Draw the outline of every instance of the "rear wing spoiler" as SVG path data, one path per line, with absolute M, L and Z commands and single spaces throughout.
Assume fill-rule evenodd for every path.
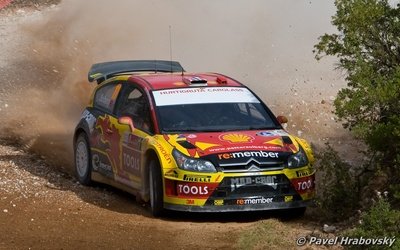
M 180 63 L 175 61 L 153 60 L 133 60 L 129 61 L 118 61 L 98 63 L 93 65 L 88 73 L 88 78 L 89 82 L 97 81 L 98 85 L 105 80 L 116 75 L 123 74 L 139 72 L 161 72 L 165 73 L 184 72 L 184 70 Z

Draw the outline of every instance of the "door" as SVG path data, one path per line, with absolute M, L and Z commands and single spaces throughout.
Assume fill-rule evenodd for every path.
M 121 140 L 120 144 L 121 148 L 121 167 L 119 173 L 119 181 L 134 188 L 139 189 L 142 183 L 142 178 L 144 171 L 143 166 L 144 152 L 143 141 L 149 134 L 153 132 L 153 127 L 151 119 L 149 102 L 143 90 L 138 86 L 132 83 L 127 82 L 123 87 L 120 98 L 118 100 L 116 111 L 118 118 L 124 117 L 128 117 L 132 120 L 133 126 L 125 125 L 120 124 L 120 128 Z

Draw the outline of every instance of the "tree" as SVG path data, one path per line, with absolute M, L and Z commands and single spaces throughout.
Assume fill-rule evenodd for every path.
M 324 34 L 319 39 L 319 43 L 314 46 L 317 60 L 326 55 L 338 57 L 339 61 L 338 67 L 346 72 L 347 87 L 340 90 L 334 102 L 335 112 L 346 128 L 351 130 L 369 146 L 370 150 L 376 152 L 380 161 L 379 165 L 391 171 L 392 182 L 399 182 L 400 150 L 400 3 L 395 4 L 390 0 L 336 0 L 337 13 L 331 19 L 338 32 L 334 34 Z

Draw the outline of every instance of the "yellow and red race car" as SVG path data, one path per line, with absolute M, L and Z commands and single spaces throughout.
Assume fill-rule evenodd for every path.
M 232 78 L 217 73 L 186 73 L 178 62 L 140 60 L 142 61 L 122 61 L 101 63 L 93 65 L 89 73 L 89 81 L 97 81 L 99 85 L 95 88 L 89 104 L 84 111 L 75 131 L 74 140 L 75 163 L 77 177 L 80 183 L 88 185 L 93 181 L 109 184 L 134 194 L 137 198 L 149 202 L 154 216 L 160 216 L 166 209 L 171 210 L 201 212 L 249 211 L 254 210 L 287 209 L 289 213 L 302 214 L 314 195 L 314 172 L 311 166 L 314 160 L 311 148 L 307 142 L 289 134 L 280 126 L 288 120 L 282 116 L 275 117 L 265 104 L 248 88 Z

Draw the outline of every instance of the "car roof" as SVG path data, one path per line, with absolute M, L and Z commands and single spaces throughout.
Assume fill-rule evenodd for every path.
M 215 73 L 185 73 L 184 74 L 180 73 L 165 73 L 135 74 L 129 77 L 129 82 L 145 81 L 149 89 L 153 90 L 172 89 L 178 88 L 199 87 L 226 87 L 244 87 L 241 83 L 231 78 L 221 74 Z

